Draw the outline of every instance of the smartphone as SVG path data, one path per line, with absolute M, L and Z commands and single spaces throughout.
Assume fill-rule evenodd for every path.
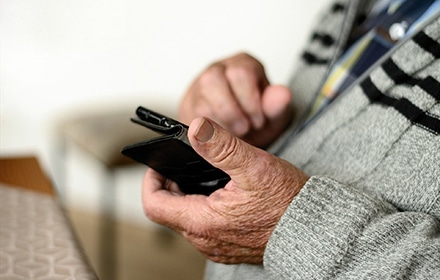
M 130 119 L 135 123 L 139 124 L 160 134 L 161 136 L 126 146 L 122 149 L 121 153 L 136 161 L 144 164 L 155 170 L 165 177 L 177 183 L 181 191 L 187 194 L 199 194 L 208 195 L 218 189 L 223 187 L 230 181 L 230 177 L 220 169 L 214 167 L 193 150 L 188 139 L 188 126 L 168 117 L 141 106 L 136 109 L 137 117 Z

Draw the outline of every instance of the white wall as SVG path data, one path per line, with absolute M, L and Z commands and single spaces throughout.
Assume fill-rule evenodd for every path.
M 310 24 L 317 12 L 327 0 L 275 0 L 269 1 L 239 0 L 162 0 L 0 0 L 0 151 L 3 156 L 30 153 L 38 155 L 45 167 L 50 169 L 50 139 L 53 126 L 63 113 L 87 105 L 103 102 L 112 108 L 116 108 L 117 104 L 138 100 L 166 102 L 175 107 L 181 95 L 196 74 L 213 61 L 239 51 L 247 51 L 259 58 L 265 65 L 270 79 L 275 83 L 285 83 L 310 28 Z

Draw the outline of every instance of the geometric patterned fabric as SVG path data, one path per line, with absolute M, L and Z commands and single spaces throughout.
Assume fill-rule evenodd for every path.
M 80 248 L 70 225 L 62 209 L 53 196 L 6 185 L 0 183 L 0 279 L 93 279 L 97 278 Z

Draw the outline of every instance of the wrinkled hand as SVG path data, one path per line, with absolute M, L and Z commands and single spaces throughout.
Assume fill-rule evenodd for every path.
M 291 96 L 290 90 L 283 86 L 271 86 L 267 78 L 262 64 L 250 55 L 242 53 L 213 64 L 204 71 L 192 84 L 182 100 L 179 109 L 179 117 L 182 122 L 189 123 L 196 117 L 201 116 L 209 118 L 215 121 L 225 128 L 246 141 L 256 146 L 265 147 L 278 137 L 288 124 L 292 115 L 290 106 Z
M 213 261 L 224 263 L 262 263 L 264 251 L 269 238 L 282 214 L 308 179 L 307 175 L 289 163 L 247 143 L 234 136 L 212 121 L 204 118 L 196 118 L 190 125 L 188 136 L 193 147 L 199 154 L 212 164 L 230 175 L 231 181 L 223 188 L 216 191 L 209 196 L 197 195 L 185 195 L 179 192 L 177 185 L 163 177 L 153 170 L 148 169 L 144 178 L 143 189 L 143 202 L 145 214 L 152 220 L 169 227 L 180 233 L 200 251 Z

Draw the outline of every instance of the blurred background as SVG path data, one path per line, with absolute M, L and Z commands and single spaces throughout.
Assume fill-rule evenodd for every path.
M 320 10 L 329 0 L 305 1 L 277 0 L 271 1 L 231 0 L 215 1 L 189 0 L 185 1 L 173 0 L 155 1 L 141 0 L 0 0 L 0 156 L 36 155 L 56 187 L 63 204 L 94 268 L 102 279 L 202 279 L 204 258 L 178 236 L 148 221 L 143 215 L 140 197 L 141 181 L 145 167 L 138 165 L 121 165 L 113 158 L 123 145 L 132 143 L 124 129 L 131 126 L 128 118 L 139 104 L 174 115 L 181 97 L 195 76 L 214 61 L 242 51 L 248 52 L 263 62 L 271 83 L 286 83 L 310 31 L 312 21 Z M 140 126 L 130 130 L 144 131 Z M 104 253 L 103 247 L 112 249 Z

